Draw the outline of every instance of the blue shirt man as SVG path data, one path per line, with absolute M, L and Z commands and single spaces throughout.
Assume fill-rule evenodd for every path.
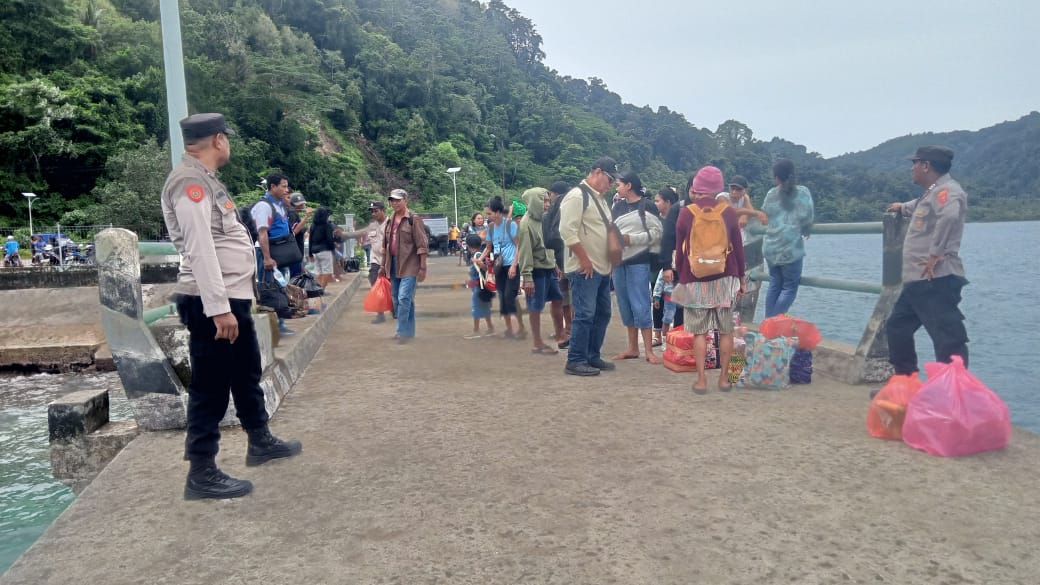
M 258 269 L 257 274 L 260 279 L 265 269 L 272 270 L 278 266 L 270 253 L 269 240 L 287 236 L 290 230 L 284 203 L 289 194 L 289 184 L 288 177 L 280 173 L 274 173 L 266 178 L 268 190 L 260 201 L 251 208 L 251 215 L 258 230 L 257 247 Z
M 13 236 L 8 236 L 6 241 L 4 245 L 5 253 L 5 259 L 9 257 L 18 252 L 19 248 L 19 244 L 14 238 Z

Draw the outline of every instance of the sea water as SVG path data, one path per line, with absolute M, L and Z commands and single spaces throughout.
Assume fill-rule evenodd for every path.
M 51 476 L 49 452 L 47 409 L 49 403 L 68 393 L 89 388 L 110 388 L 110 412 L 112 420 L 129 420 L 132 416 L 116 372 L 106 373 L 8 375 L 0 377 L 0 575 L 4 572 L 39 536 L 74 499 L 74 493 Z
M 1036 255 L 1040 247 L 1040 222 L 968 223 L 962 242 L 961 253 L 969 283 L 963 290 L 960 308 L 964 315 L 968 334 L 970 371 L 1008 403 L 1013 424 L 1040 433 L 1040 399 L 1035 390 L 1040 384 L 1040 328 L 1040 259 Z M 803 274 L 879 283 L 881 279 L 881 234 L 869 235 L 815 235 L 807 241 Z M 857 345 L 877 301 L 877 295 L 801 287 L 790 313 L 816 323 L 824 337 Z M 935 358 L 932 342 L 922 327 L 916 337 L 917 354 L 922 364 Z M 756 322 L 763 317 L 764 287 L 756 317 Z

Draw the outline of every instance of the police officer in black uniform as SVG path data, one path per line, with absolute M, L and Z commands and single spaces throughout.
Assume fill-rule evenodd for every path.
M 260 382 L 262 373 L 260 352 L 251 311 L 256 265 L 253 244 L 245 226 L 238 219 L 238 210 L 223 184 L 216 177 L 214 172 L 228 162 L 230 155 L 229 136 L 235 135 L 222 114 L 195 114 L 180 121 L 186 151 L 180 164 L 168 175 L 161 199 L 164 219 L 173 242 L 182 258 L 175 291 L 178 314 L 190 333 L 189 349 L 192 371 L 188 402 L 185 458 L 191 463 L 184 491 L 185 499 L 242 497 L 253 491 L 251 482 L 230 477 L 217 468 L 215 458 L 219 448 L 219 424 L 228 408 L 229 395 L 234 397 L 237 415 L 249 437 L 246 464 L 253 467 L 276 458 L 296 456 L 302 449 L 300 441 L 283 441 L 271 435 Z

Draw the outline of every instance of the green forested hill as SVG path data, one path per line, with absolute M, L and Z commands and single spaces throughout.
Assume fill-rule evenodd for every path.
M 1035 201 L 1040 195 L 1040 112 L 1035 111 L 1017 120 L 1003 123 L 974 132 L 962 131 L 943 133 L 928 133 L 895 138 L 864 152 L 846 155 L 833 159 L 839 170 L 865 167 L 886 170 L 906 171 L 905 157 L 921 144 L 944 144 L 955 150 L 955 175 L 971 185 L 973 194 L 982 199 L 1005 198 Z
M 240 133 L 222 178 L 242 202 L 256 196 L 259 176 L 277 169 L 290 175 L 294 188 L 337 212 L 363 210 L 365 202 L 399 185 L 418 195 L 420 210 L 451 212 L 453 191 L 445 168 L 458 166 L 459 213 L 466 216 L 503 187 L 511 193 L 558 179 L 578 180 L 594 158 L 606 153 L 640 174 L 648 188 L 680 183 L 699 166 L 711 163 L 749 178 L 759 199 L 770 184 L 769 167 L 776 156 L 793 157 L 817 199 L 821 222 L 875 219 L 883 203 L 913 194 L 902 157 L 926 137 L 898 139 L 867 152 L 828 161 L 784 140 L 758 141 L 744 124 L 731 120 L 713 131 L 692 126 L 680 113 L 626 104 L 599 80 L 562 77 L 546 68 L 536 25 L 499 0 L 483 3 L 472 0 L 179 0 L 190 112 L 223 111 Z M 158 194 L 169 165 L 158 0 L 5 0 L 0 5 L 0 226 L 24 226 L 26 201 L 18 193 L 31 190 L 41 196 L 33 206 L 34 218 L 71 224 L 159 224 Z M 998 131 L 950 135 L 966 184 L 988 204 L 972 207 L 976 219 L 1006 210 L 1005 197 L 1023 204 L 1017 208 L 1040 218 L 1036 164 L 1026 169 L 1012 153 L 1037 132 L 1036 112 Z M 980 160 L 978 175 L 968 171 L 971 160 Z

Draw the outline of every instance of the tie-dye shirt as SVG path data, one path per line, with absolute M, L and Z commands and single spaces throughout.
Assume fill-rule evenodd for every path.
M 767 193 L 762 209 L 769 218 L 763 243 L 763 253 L 766 260 L 770 265 L 783 265 L 795 262 L 806 256 L 802 235 L 808 235 L 814 220 L 814 208 L 811 193 L 806 187 L 799 185 L 788 209 L 783 204 L 779 188 L 775 187 Z

